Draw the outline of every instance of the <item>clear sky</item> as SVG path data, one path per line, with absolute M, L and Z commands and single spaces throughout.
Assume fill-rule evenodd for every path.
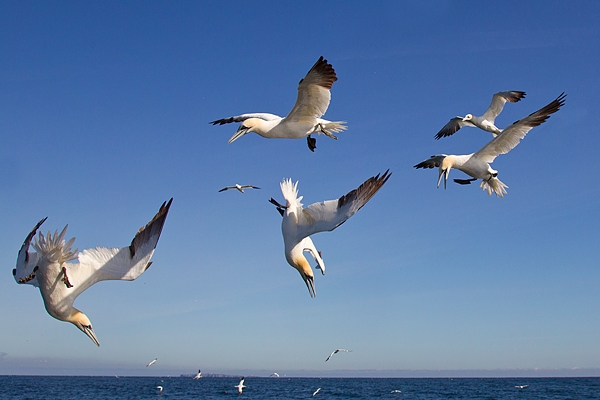
M 598 104 L 600 38 L 598 1 L 268 2 L 50 2 L 4 1 L 0 5 L 0 266 L 0 374 L 99 374 L 158 375 L 196 372 L 325 376 L 397 376 L 479 370 L 498 373 L 600 374 L 600 306 L 598 129 L 589 121 Z M 61 229 L 67 223 L 78 248 L 125 246 L 168 198 L 175 197 L 150 269 L 134 282 L 100 282 L 81 295 L 74 304 L 90 317 L 102 347 L 98 348 L 77 328 L 47 315 L 38 288 L 15 284 L 11 273 L 22 241 L 37 221 L 48 215 L 43 231 Z M 491 134 L 468 127 L 438 142 L 432 137 L 452 116 L 484 112 L 494 92 L 519 89 L 528 93 L 520 103 L 508 104 L 495 122 L 502 128 L 549 103 L 563 91 L 568 94 L 565 106 L 492 165 L 509 188 L 504 199 L 489 196 L 476 185 L 436 188 L 437 170 L 415 170 L 412 166 L 436 153 L 469 154 L 486 144 Z M 394 175 L 364 208 L 337 230 L 312 237 L 323 256 L 328 273 L 314 276 L 318 297 L 311 299 L 300 275 L 285 261 L 280 216 L 267 199 L 283 200 L 278 186 L 282 178 L 297 179 L 304 204 L 340 197 L 371 176 L 390 168 Z M 315 154 L 309 151 L 305 140 L 268 140 L 251 133 L 227 145 L 238 124 L 215 127 L 209 121 L 248 112 L 288 113 L 295 101 L 297 84 L 322 54 L 338 72 L 326 119 L 347 121 L 349 129 L 335 141 L 319 135 Z M 234 182 L 263 188 L 242 194 L 217 190 Z M 323 362 L 336 348 L 353 349 Z M 454 169 L 449 178 L 465 177 Z

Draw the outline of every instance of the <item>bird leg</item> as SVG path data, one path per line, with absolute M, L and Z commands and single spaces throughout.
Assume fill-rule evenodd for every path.
M 19 278 L 19 283 L 22 284 L 26 283 L 36 278 L 35 272 L 38 270 L 38 266 L 36 266 L 33 270 L 33 272 L 26 277 L 24 278 Z
M 307 141 L 308 147 L 313 153 L 316 148 L 316 139 L 311 137 L 309 134 L 307 137 Z
M 284 212 L 287 208 L 288 207 L 281 204 L 272 198 L 269 201 L 270 203 L 275 205 L 278 211 L 282 217 Z
M 477 180 L 477 178 L 472 178 L 470 179 L 454 179 L 455 182 L 462 185 L 466 185 L 471 183 L 472 182 Z
M 67 273 L 66 267 L 63 266 L 62 268 L 62 272 L 64 275 L 62 279 L 62 282 L 64 282 L 67 288 L 72 288 L 73 286 L 70 282 L 68 278 Z

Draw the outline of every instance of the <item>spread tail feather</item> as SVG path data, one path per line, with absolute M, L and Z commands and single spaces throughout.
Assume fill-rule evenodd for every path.
M 338 133 L 347 130 L 346 121 L 329 121 L 325 123 L 321 123 L 322 129 L 325 133 Z
M 482 190 L 486 190 L 490 196 L 494 193 L 499 197 L 503 197 L 507 193 L 506 189 L 508 186 L 506 185 L 497 178 L 493 177 L 488 180 L 482 180 L 480 186 Z
M 301 202 L 302 196 L 298 197 L 298 191 L 297 189 L 298 181 L 294 184 L 291 179 L 283 179 L 280 185 L 283 196 L 286 201 L 286 208 L 294 210 L 297 208 L 302 208 L 303 204 Z

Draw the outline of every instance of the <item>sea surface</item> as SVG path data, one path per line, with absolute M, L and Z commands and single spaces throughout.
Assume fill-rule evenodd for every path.
M 239 382 L 239 378 L 215 378 L 207 377 L 196 380 L 189 377 L 98 377 L 73 376 L 0 376 L 0 400 L 51 399 L 76 400 L 85 399 L 152 399 L 156 400 L 193 399 L 343 399 L 542 399 L 600 399 L 600 378 L 370 378 L 261 378 L 247 377 L 244 383 L 246 387 L 239 396 L 235 387 Z M 157 386 L 162 386 L 164 390 L 160 394 Z M 318 388 L 322 389 L 312 398 Z

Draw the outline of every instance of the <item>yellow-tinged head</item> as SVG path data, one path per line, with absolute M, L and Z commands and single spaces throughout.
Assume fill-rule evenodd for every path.
M 91 322 L 87 316 L 83 313 L 73 307 L 73 311 L 67 320 L 69 322 L 73 324 L 84 333 L 98 346 L 100 346 L 100 344 L 96 337 L 92 327 Z

